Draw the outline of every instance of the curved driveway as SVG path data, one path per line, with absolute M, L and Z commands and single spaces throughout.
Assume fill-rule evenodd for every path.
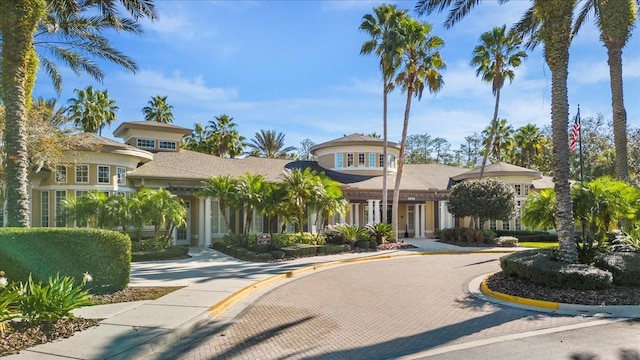
M 322 271 L 290 281 L 263 294 L 229 323 L 204 329 L 174 347 L 175 352 L 170 358 L 190 359 L 388 359 L 413 354 L 423 357 L 445 353 L 444 358 L 480 358 L 481 351 L 473 356 L 461 350 L 483 346 L 499 346 L 501 340 L 519 341 L 530 336 L 530 341 L 517 345 L 523 349 L 520 354 L 504 342 L 502 350 L 494 348 L 487 358 L 505 358 L 492 351 L 511 352 L 512 356 L 526 359 L 531 352 L 526 347 L 536 342 L 535 337 L 563 330 L 597 328 L 596 326 L 628 326 L 634 335 L 640 333 L 640 327 L 637 323 L 629 325 L 577 316 L 560 316 L 495 305 L 471 296 L 468 291 L 468 283 L 477 276 L 499 270 L 498 254 L 461 254 L 421 256 L 351 264 Z

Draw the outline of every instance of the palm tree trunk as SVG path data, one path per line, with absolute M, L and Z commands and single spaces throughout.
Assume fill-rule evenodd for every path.
M 613 115 L 613 123 L 615 150 L 615 165 L 616 175 L 618 179 L 625 181 L 629 180 L 628 152 L 627 145 L 627 114 L 624 106 L 623 95 L 622 60 L 622 51 L 620 47 L 613 44 L 606 44 L 608 57 L 608 62 L 610 73 L 610 82 L 612 103 Z
M 572 202 L 570 194 L 569 173 L 568 126 L 569 111 L 567 83 L 568 75 L 569 47 L 571 40 L 571 26 L 574 2 L 563 0 L 535 0 L 535 6 L 543 15 L 543 21 L 544 51 L 545 59 L 552 73 L 552 133 L 553 147 L 552 166 L 553 178 L 556 195 L 556 220 L 560 254 L 561 260 L 568 263 L 577 263 L 577 247 L 575 241 L 575 233 L 572 210 Z
M 485 148 L 485 152 L 481 166 L 479 178 L 481 179 L 483 176 L 489 152 L 492 145 L 496 130 L 497 130 L 497 122 L 499 106 L 500 96 L 500 89 L 497 89 L 495 97 L 495 102 L 493 118 L 490 130 L 489 137 L 487 141 L 487 144 Z
M 5 131 L 6 178 L 7 226 L 29 227 L 30 223 L 28 186 L 29 161 L 26 143 L 26 124 L 25 119 L 27 107 L 27 100 L 31 95 L 26 92 L 29 79 L 36 70 L 29 67 L 29 56 L 33 49 L 33 35 L 38 21 L 46 8 L 46 3 L 42 0 L 28 0 L 26 1 L 5 1 L 0 7 L 0 31 L 2 35 L 2 77 L 3 101 L 6 108 Z
M 387 90 L 388 86 L 385 80 L 384 85 L 383 96 L 383 169 L 382 204 L 382 217 L 381 222 L 386 223 L 388 215 L 387 213 L 388 203 L 388 186 L 387 182 L 388 170 L 386 165 L 387 159 L 388 133 L 388 121 L 387 117 L 388 109 L 388 94 Z M 371 223 L 373 223 L 373 219 L 369 219 Z
M 397 242 L 398 236 L 397 232 L 398 230 L 398 210 L 400 186 L 401 178 L 403 169 L 405 148 L 408 128 L 410 110 L 413 93 L 413 86 L 409 86 L 407 90 L 407 97 L 404 115 L 403 128 L 398 161 L 393 197 L 392 210 L 393 233 L 393 237 Z M 413 84 L 413 75 L 408 81 L 409 84 Z

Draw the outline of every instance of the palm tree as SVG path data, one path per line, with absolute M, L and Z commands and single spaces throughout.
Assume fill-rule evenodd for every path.
M 294 146 L 285 147 L 285 136 L 282 132 L 276 134 L 275 130 L 261 130 L 255 133 L 255 138 L 251 139 L 251 143 L 248 143 L 247 146 L 254 150 L 258 157 L 273 158 L 286 158 L 289 153 L 296 150 Z
M 196 196 L 216 198 L 218 200 L 219 208 L 224 220 L 226 228 L 232 233 L 234 233 L 230 226 L 229 220 L 227 214 L 227 210 L 230 206 L 233 208 L 235 196 L 237 180 L 228 175 L 223 175 L 215 177 L 209 178 L 204 181 L 201 189 L 196 192 Z
M 166 102 L 167 96 L 156 95 L 151 98 L 148 102 L 148 106 L 145 106 L 142 110 L 144 117 L 146 121 L 153 121 L 166 124 L 173 123 L 174 119 L 174 115 L 172 111 L 173 107 Z
M 248 234 L 250 233 L 253 220 L 253 213 L 255 209 L 259 211 L 262 204 L 264 189 L 265 191 L 265 180 L 263 175 L 254 175 L 247 173 L 246 175 L 239 178 L 236 183 L 235 196 L 236 194 L 236 200 L 238 204 L 242 204 L 245 215 L 244 229 L 243 233 Z
M 191 134 L 184 139 L 182 143 L 181 148 L 207 154 L 213 154 L 213 151 L 211 137 L 211 132 L 205 127 L 199 123 L 194 123 L 194 129 Z
M 528 124 L 519 128 L 518 128 L 513 138 L 514 144 L 519 151 L 511 151 L 512 157 L 511 162 L 516 165 L 528 168 L 532 168 L 533 165 L 536 159 L 546 144 L 546 138 L 541 133 L 539 128 L 533 124 Z
M 316 194 L 322 191 L 321 184 L 315 172 L 309 168 L 305 168 L 304 171 L 297 169 L 291 170 L 286 168 L 281 177 L 283 181 L 283 186 L 287 191 L 287 199 L 288 207 L 291 211 L 291 216 L 297 231 L 302 232 L 306 219 L 305 215 L 311 201 L 315 198 Z
M 551 187 L 537 192 L 531 192 L 527 199 L 524 203 L 521 210 L 522 216 L 522 221 L 524 225 L 532 229 L 556 229 L 556 199 L 555 192 Z
M 402 135 L 400 146 L 393 198 L 392 213 L 392 223 L 394 230 L 394 239 L 397 239 L 399 191 L 404 162 L 408 125 L 412 99 L 415 95 L 420 101 L 425 86 L 432 93 L 438 92 L 444 84 L 440 70 L 445 69 L 445 64 L 439 52 L 440 48 L 444 45 L 444 41 L 439 37 L 430 35 L 432 27 L 429 23 L 416 21 L 412 18 L 403 18 L 401 24 L 401 29 L 403 40 L 400 48 L 402 56 L 402 68 L 395 79 L 395 83 L 400 86 L 406 94 L 406 101 Z
M 485 152 L 488 149 L 493 161 L 503 161 L 503 154 L 507 155 L 510 153 L 513 147 L 513 140 L 512 136 L 514 131 L 511 125 L 508 125 L 506 119 L 501 119 L 488 126 L 483 132 L 484 137 Z
M 544 43 L 544 54 L 545 60 L 550 69 L 552 77 L 552 103 L 551 107 L 553 150 L 552 168 L 557 202 L 557 228 L 560 246 L 560 258 L 567 263 L 577 263 L 577 248 L 574 240 L 575 236 L 569 180 L 568 117 L 569 112 L 567 82 L 568 76 L 569 48 L 572 38 L 572 23 L 575 1 L 557 0 L 532 0 L 532 6 L 524 15 L 520 22 L 516 26 L 517 33 L 529 36 L 532 43 L 540 41 Z M 449 28 L 466 16 L 482 0 L 418 0 L 416 11 L 421 15 L 451 8 L 444 27 Z M 508 2 L 504 0 L 500 3 Z
M 476 67 L 476 76 L 481 76 L 482 80 L 491 84 L 493 93 L 495 100 L 494 112 L 484 154 L 479 177 L 482 178 L 486 164 L 487 158 L 490 152 L 490 147 L 493 143 L 493 138 L 498 126 L 498 113 L 500 98 L 500 93 L 506 79 L 511 83 L 515 75 L 514 68 L 520 65 L 522 61 L 528 55 L 523 51 L 519 50 L 520 40 L 514 36 L 505 34 L 506 28 L 506 24 L 501 27 L 494 27 L 492 31 L 483 33 L 480 37 L 481 44 L 476 46 L 473 51 L 473 57 L 470 65 Z
M 614 138 L 616 154 L 615 165 L 617 177 L 622 180 L 629 181 L 629 172 L 627 142 L 627 117 L 623 99 L 622 54 L 622 50 L 626 45 L 631 35 L 631 31 L 637 19 L 637 0 L 587 0 L 583 6 L 576 20 L 574 33 L 578 31 L 590 12 L 597 18 L 596 22 L 600 30 L 600 38 L 607 50 L 608 62 L 610 73 L 610 81 L 613 115 Z
M 233 118 L 225 114 L 222 114 L 209 122 L 207 129 L 211 134 L 210 138 L 213 144 L 213 154 L 220 157 L 228 157 L 233 158 L 243 153 L 244 137 L 240 136 L 236 128 L 237 124 L 233 122 Z
M 394 86 L 393 78 L 399 66 L 399 56 L 398 49 L 400 19 L 406 16 L 407 10 L 398 10 L 395 5 L 383 4 L 373 10 L 375 15 L 369 14 L 365 15 L 359 28 L 367 33 L 371 38 L 362 45 L 360 54 L 371 54 L 373 51 L 380 59 L 380 67 L 383 79 L 383 158 L 385 162 L 382 177 L 383 181 L 382 196 L 382 218 L 387 219 L 388 188 L 387 181 L 387 174 L 388 170 L 386 165 L 388 141 L 387 116 L 388 110 L 388 94 L 393 90 Z
M 109 125 L 116 120 L 116 113 L 119 109 L 115 104 L 115 100 L 109 99 L 107 90 L 99 91 L 94 91 L 91 85 L 84 90 L 75 89 L 74 92 L 78 97 L 74 99 L 69 99 L 70 105 L 68 109 L 68 116 L 76 125 L 80 127 L 86 132 L 94 133 L 98 132 L 101 136 L 101 132 L 105 125 Z
M 135 64 L 127 57 L 110 46 L 108 39 L 101 34 L 102 30 L 109 29 L 140 33 L 138 21 L 141 17 L 157 18 L 155 8 L 151 0 L 119 0 L 132 18 L 122 18 L 121 7 L 115 5 L 113 0 L 100 0 L 80 3 L 76 0 L 34 0 L 32 1 L 3 1 L 0 5 L 0 31 L 2 60 L 0 64 L 1 74 L 2 101 L 6 108 L 6 117 L 4 142 L 6 156 L 9 160 L 6 168 L 7 200 L 7 225 L 28 227 L 30 223 L 28 186 L 28 175 L 29 169 L 25 130 L 25 119 L 38 65 L 38 54 L 35 49 L 39 45 L 48 44 L 55 58 L 64 62 L 78 73 L 83 71 L 99 80 L 104 76 L 91 57 L 102 58 L 135 71 Z M 40 62 L 47 73 L 51 75 L 57 90 L 61 89 L 61 77 L 56 69 L 53 61 L 40 57 Z M 38 34 L 48 34 L 60 41 L 54 42 L 36 42 Z

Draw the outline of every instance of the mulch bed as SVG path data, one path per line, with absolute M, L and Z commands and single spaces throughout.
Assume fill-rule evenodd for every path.
M 21 350 L 34 346 L 50 342 L 57 339 L 66 338 L 70 337 L 77 331 L 84 330 L 97 325 L 100 320 L 78 318 L 74 320 L 68 319 L 62 319 L 52 324 L 43 324 L 35 326 L 31 326 L 23 322 L 10 322 L 4 334 L 0 334 L 0 357 L 17 353 Z
M 613 286 L 609 289 L 595 290 L 559 289 L 537 285 L 521 278 L 509 276 L 499 272 L 490 276 L 487 280 L 487 287 L 493 291 L 525 298 L 572 304 L 593 305 L 605 306 L 612 305 L 640 305 L 640 288 L 636 287 L 629 287 Z

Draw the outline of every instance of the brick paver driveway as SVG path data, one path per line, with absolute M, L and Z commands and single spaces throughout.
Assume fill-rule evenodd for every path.
M 329 269 L 291 281 L 266 293 L 238 316 L 235 322 L 221 329 L 209 330 L 209 334 L 196 336 L 186 346 L 178 349 L 180 359 L 386 359 L 439 347 L 534 330 L 592 321 L 588 318 L 550 315 L 494 305 L 473 297 L 468 292 L 468 282 L 477 276 L 499 270 L 498 254 L 467 254 L 421 256 L 355 264 Z

